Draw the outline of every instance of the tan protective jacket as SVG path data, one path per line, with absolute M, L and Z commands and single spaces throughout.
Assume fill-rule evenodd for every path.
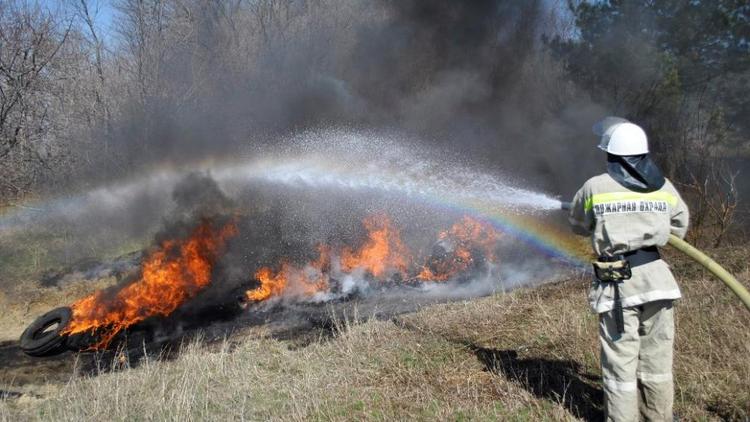
M 689 217 L 688 208 L 670 181 L 666 180 L 664 185 L 660 190 L 648 193 L 641 193 L 627 189 L 606 173 L 588 180 L 574 197 L 569 219 L 576 234 L 591 235 L 593 249 L 596 255 L 612 256 L 650 246 L 661 246 L 666 245 L 670 232 L 682 238 L 686 234 Z M 632 269 L 632 278 L 620 284 L 622 307 L 630 307 L 657 300 L 676 299 L 682 297 L 679 288 L 667 264 L 662 259 Z M 602 313 L 611 310 L 614 304 L 614 283 L 599 283 L 595 280 L 591 287 L 588 300 L 594 313 Z

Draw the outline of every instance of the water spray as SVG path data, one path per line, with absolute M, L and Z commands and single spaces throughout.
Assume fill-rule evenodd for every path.
M 698 263 L 722 281 L 743 303 L 750 312 L 750 292 L 730 273 L 710 257 L 684 240 L 672 234 L 671 233 L 668 242 L 671 246 L 683 253 Z M 560 206 L 562 210 L 570 210 L 573 204 L 569 202 L 561 202 Z

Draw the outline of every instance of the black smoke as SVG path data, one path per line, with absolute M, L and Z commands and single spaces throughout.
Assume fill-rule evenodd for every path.
M 278 25 L 263 21 L 257 6 L 231 8 L 223 3 L 186 2 L 192 30 L 183 34 L 175 24 L 174 34 L 184 38 L 159 57 L 160 84 L 146 95 L 130 98 L 113 135 L 124 157 L 141 165 L 167 162 L 182 165 L 198 159 L 240 153 L 258 154 L 258 146 L 275 147 L 292 133 L 325 127 L 397 130 L 423 139 L 426 147 L 444 147 L 481 167 L 519 176 L 537 187 L 566 194 L 580 183 L 583 175 L 602 169 L 604 159 L 595 155 L 589 127 L 603 112 L 561 79 L 560 66 L 549 57 L 541 40 L 542 35 L 556 33 L 564 7 L 539 0 L 525 2 L 490 0 L 463 2 L 447 0 L 384 0 L 365 2 L 299 0 L 288 3 Z M 182 17 L 176 12 L 172 18 L 179 21 Z

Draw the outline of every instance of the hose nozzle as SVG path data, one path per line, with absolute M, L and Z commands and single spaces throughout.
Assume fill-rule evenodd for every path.
M 570 202 L 561 202 L 560 205 L 561 210 L 570 210 L 572 207 L 572 203 Z

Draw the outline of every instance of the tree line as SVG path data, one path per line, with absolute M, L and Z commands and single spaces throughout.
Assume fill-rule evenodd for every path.
M 181 162 L 217 152 L 233 153 L 251 142 L 273 143 L 271 134 L 327 125 L 401 128 L 440 142 L 464 142 L 463 147 L 510 169 L 521 161 L 536 174 L 546 175 L 552 189 L 565 189 L 552 183 L 574 184 L 580 176 L 560 169 L 555 152 L 569 152 L 571 161 L 589 146 L 579 131 L 603 113 L 621 115 L 646 127 L 661 167 L 684 190 L 694 212 L 693 235 L 717 246 L 722 243 L 732 227 L 744 228 L 744 213 L 742 171 L 748 162 L 750 67 L 750 6 L 743 0 L 692 1 L 678 0 L 540 1 L 479 0 L 472 2 L 405 0 L 221 0 L 66 0 L 55 8 L 24 0 L 0 0 L 0 204 L 11 205 L 28 197 L 133 174 L 157 162 Z M 110 26 L 100 25 L 103 6 L 115 11 Z M 528 151 L 553 150 L 545 156 Z

